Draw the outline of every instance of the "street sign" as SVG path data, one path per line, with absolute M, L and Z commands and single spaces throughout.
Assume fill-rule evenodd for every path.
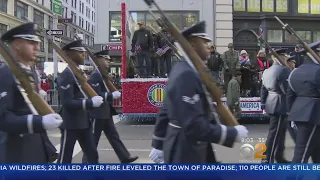
M 63 35 L 63 30 L 46 30 L 46 34 L 49 35 Z
M 52 0 L 52 12 L 61 16 L 62 16 L 62 4 L 61 0 Z
M 59 37 L 54 36 L 53 39 L 53 40 L 58 42 L 61 43 L 62 43 L 62 39 L 63 38 Z
M 68 18 L 66 19 L 58 19 L 58 23 L 72 23 L 73 21 L 73 19 L 72 18 Z

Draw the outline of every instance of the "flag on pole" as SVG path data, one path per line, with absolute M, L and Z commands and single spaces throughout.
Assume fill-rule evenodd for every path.
M 156 53 L 158 56 L 162 56 L 163 54 L 162 49 L 160 48 L 158 48 L 156 52 Z
M 167 52 L 170 48 L 167 44 L 162 48 L 163 50 L 162 49 L 163 53 L 163 54 Z

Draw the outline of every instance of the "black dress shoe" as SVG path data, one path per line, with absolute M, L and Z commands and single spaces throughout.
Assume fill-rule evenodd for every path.
M 50 156 L 49 157 L 49 163 L 51 163 L 55 162 L 58 158 L 58 153 L 54 153 Z
M 130 157 L 121 161 L 122 164 L 126 164 L 131 163 L 135 161 L 140 157 L 136 156 L 132 156 L 134 157 Z

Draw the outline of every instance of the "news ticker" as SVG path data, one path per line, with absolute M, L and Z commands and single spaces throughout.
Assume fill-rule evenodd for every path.
M 37 171 L 68 171 L 72 172 L 79 171 L 164 171 L 168 172 L 175 171 L 229 171 L 290 171 L 320 171 L 320 165 L 314 164 L 251 164 L 210 164 L 206 165 L 202 164 L 187 165 L 155 164 L 130 164 L 126 165 L 118 164 L 98 164 L 94 165 L 76 164 L 51 164 L 45 165 L 41 164 L 37 165 L 34 164 L 30 165 L 18 165 L 0 165 L 0 171 Z

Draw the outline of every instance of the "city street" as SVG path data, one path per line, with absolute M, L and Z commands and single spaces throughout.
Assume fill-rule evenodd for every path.
M 131 123 L 119 120 L 118 116 L 114 116 L 114 121 L 116 124 L 117 129 L 121 137 L 121 139 L 128 149 L 132 155 L 137 155 L 140 157 L 136 163 L 152 163 L 148 156 L 151 150 L 151 140 L 152 136 L 153 126 L 147 123 L 139 124 L 135 123 Z M 218 160 L 225 163 L 237 163 L 242 162 L 246 159 L 241 156 L 239 151 L 241 146 L 246 143 L 238 143 L 232 148 L 228 148 L 217 145 L 214 145 L 216 155 Z M 98 150 L 101 163 L 119 163 L 117 157 L 105 136 L 104 137 L 104 133 L 101 138 Z M 247 127 L 249 131 L 249 136 L 247 142 L 254 146 L 260 140 L 266 138 L 267 134 L 268 124 L 248 124 Z M 286 138 L 286 149 L 285 156 L 287 160 L 292 160 L 294 147 L 294 144 L 288 132 Z M 59 152 L 60 146 L 60 131 L 54 131 L 48 133 L 51 140 Z M 82 154 L 81 149 L 78 143 L 77 143 L 74 150 L 73 159 L 73 163 L 81 163 Z M 253 140 L 252 139 L 256 142 L 253 143 L 249 143 Z

